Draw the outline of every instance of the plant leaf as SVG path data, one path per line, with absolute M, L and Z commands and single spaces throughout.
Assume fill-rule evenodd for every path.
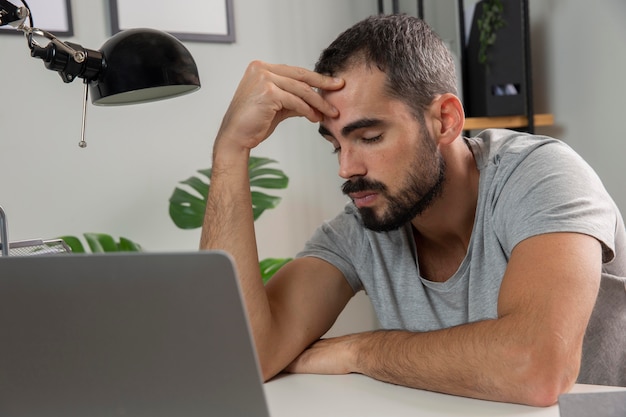
M 278 169 L 264 168 L 265 169 L 260 169 L 250 172 L 250 186 L 255 187 L 273 189 L 283 189 L 288 187 L 288 178 L 284 172 Z
M 98 233 L 84 233 L 84 236 L 90 248 L 92 253 L 109 252 L 115 252 L 119 250 L 116 243 L 112 236 L 106 234 Z
M 506 25 L 506 22 L 502 16 L 504 8 L 502 0 L 487 0 L 483 2 L 482 15 L 478 18 L 477 23 L 479 31 L 479 41 L 478 62 L 487 66 L 487 57 L 488 49 L 495 44 L 497 37 L 496 31 Z
M 264 210 L 274 208 L 280 203 L 281 197 L 269 195 L 262 192 L 256 191 L 251 192 L 253 200 L 253 207 L 261 208 Z
M 88 244 L 88 246 L 93 253 L 112 252 L 117 252 L 121 251 L 128 252 L 135 252 L 142 251 L 141 246 L 127 238 L 121 237 L 119 243 L 116 243 L 114 238 L 108 234 L 98 233 L 84 233 L 83 235 Z M 61 238 L 71 249 L 73 253 L 86 253 L 85 247 L 79 238 L 75 236 L 62 236 Z
M 293 259 L 291 258 L 267 258 L 259 262 L 260 269 L 262 278 L 264 283 L 267 283 L 274 274 L 283 266 L 287 263 Z
M 249 171 L 253 171 L 259 168 L 268 164 L 275 163 L 278 161 L 269 158 L 263 157 L 250 156 L 248 165 L 248 169 Z
M 205 201 L 208 196 L 209 184 L 208 184 L 196 177 L 191 177 L 186 180 L 181 182 L 181 183 L 189 186 L 195 191 L 203 197 L 201 198 Z
M 80 239 L 74 236 L 61 236 L 60 239 L 62 239 L 70 248 L 73 254 L 74 253 L 85 253 L 85 249 Z
M 253 212 L 254 220 L 258 219 L 263 212 L 268 209 L 274 208 L 278 205 L 281 200 L 280 197 L 273 196 L 260 192 L 252 191 L 253 199 Z
M 179 188 L 176 188 L 169 200 L 169 213 L 171 218 L 178 227 L 182 229 L 192 229 L 201 227 L 203 220 L 206 204 L 204 200 L 186 191 Z
M 169 200 L 169 214 L 176 226 L 182 229 L 193 229 L 201 227 L 204 219 L 206 202 L 210 187 L 210 179 L 212 168 L 197 170 L 199 174 L 208 178 L 208 183 L 195 176 L 180 182 L 184 187 L 189 187 L 190 191 L 180 187 L 176 187 Z M 277 162 L 273 159 L 262 157 L 250 156 L 248 165 L 254 221 L 266 210 L 275 208 L 282 199 L 276 196 L 271 196 L 261 192 L 251 190 L 260 188 L 269 189 L 283 189 L 287 187 L 289 180 L 286 174 L 282 170 L 266 167 L 270 164 Z
M 190 193 L 189 192 L 177 187 L 168 201 L 187 206 L 185 207 L 204 205 L 204 201 L 199 197 Z
M 138 244 L 134 242 L 129 239 L 122 237 L 121 236 L 119 242 L 117 246 L 119 251 L 128 252 L 141 252 L 142 250 L 141 246 Z
M 209 169 L 203 169 L 196 171 L 199 173 L 210 179 L 210 178 L 212 174 L 212 168 L 207 168 Z

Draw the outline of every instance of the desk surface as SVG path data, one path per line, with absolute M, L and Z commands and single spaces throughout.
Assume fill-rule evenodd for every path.
M 558 405 L 545 408 L 539 408 L 522 405 L 485 401 L 401 387 L 377 381 L 361 375 L 353 374 L 336 376 L 316 375 L 288 375 L 280 376 L 264 385 L 271 417 L 332 417 L 336 416 L 347 417 L 392 416 L 396 417 L 445 416 L 484 417 L 496 416 L 517 417 L 527 416 L 538 417 L 560 417 Z M 576 385 L 571 392 L 575 393 L 619 390 L 621 388 L 584 385 Z

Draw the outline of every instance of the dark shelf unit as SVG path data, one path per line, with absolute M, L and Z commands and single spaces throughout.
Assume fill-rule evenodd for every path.
M 553 120 L 552 115 L 546 114 L 536 115 L 534 111 L 532 70 L 531 59 L 530 36 L 529 9 L 528 0 L 521 0 L 522 14 L 522 25 L 524 49 L 523 53 L 524 67 L 525 91 L 525 114 L 519 116 L 523 118 L 525 125 L 519 126 L 520 117 L 515 117 L 516 123 L 510 127 L 524 130 L 530 133 L 534 133 L 537 124 L 536 120 L 540 120 L 539 125 L 544 125 L 551 124 Z M 457 0 L 458 13 L 460 17 L 458 22 L 460 35 L 460 61 L 462 66 L 461 71 L 463 78 L 463 86 L 468 85 L 467 72 L 466 34 L 465 19 L 465 4 L 464 0 Z M 468 118 L 467 126 L 481 125 L 489 118 Z M 417 0 L 418 17 L 423 18 L 424 14 L 424 0 Z M 400 9 L 398 0 L 392 0 L 392 13 L 399 13 Z M 378 0 L 378 12 L 382 14 L 385 9 L 383 0 Z M 493 118 L 499 126 L 505 118 Z M 471 119 L 481 119 L 480 121 Z

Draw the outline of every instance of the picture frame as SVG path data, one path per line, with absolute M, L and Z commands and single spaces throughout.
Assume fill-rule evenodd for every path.
M 174 2 L 162 0 L 109 0 L 111 19 L 110 18 L 112 35 L 125 29 L 138 28 L 150 28 L 165 31 L 182 41 L 229 43 L 235 42 L 235 34 L 233 10 L 233 0 L 178 0 Z M 150 14 L 144 11 L 150 9 Z
M 70 37 L 74 35 L 71 5 L 71 0 L 28 0 L 28 5 L 31 11 L 31 16 L 33 19 L 33 27 L 47 31 L 58 37 Z M 22 32 L 9 25 L 0 27 L 0 34 L 15 34 L 24 36 Z M 12 1 L 17 6 L 24 6 L 19 0 Z

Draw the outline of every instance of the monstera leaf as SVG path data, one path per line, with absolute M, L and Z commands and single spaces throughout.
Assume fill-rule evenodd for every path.
M 267 258 L 259 262 L 259 265 L 262 278 L 264 283 L 267 283 L 272 276 L 283 266 L 287 263 L 293 259 L 291 258 Z
M 83 235 L 88 246 L 92 253 L 111 252 L 138 252 L 143 250 L 140 245 L 126 238 L 122 237 L 116 242 L 114 238 L 110 235 L 101 233 L 84 233 Z M 85 253 L 86 250 L 80 238 L 73 236 L 62 236 L 61 238 L 71 249 L 73 253 Z
M 211 168 L 197 171 L 202 177 L 194 176 L 180 182 L 186 187 L 176 187 L 169 200 L 169 214 L 174 223 L 181 229 L 194 229 L 202 226 L 206 202 L 210 186 Z M 257 190 L 258 188 L 273 189 L 285 189 L 288 184 L 288 178 L 282 170 L 266 167 L 276 161 L 268 158 L 250 157 L 248 168 L 250 181 L 254 221 L 266 210 L 277 206 L 281 198 Z
M 211 168 L 196 171 L 202 176 L 194 176 L 180 182 L 184 187 L 176 187 L 170 198 L 169 214 L 174 223 L 181 229 L 194 229 L 202 226 L 207 198 L 210 186 Z M 254 220 L 258 219 L 265 210 L 275 208 L 282 198 L 267 194 L 257 189 L 285 189 L 288 185 L 288 178 L 283 171 L 267 166 L 277 161 L 268 158 L 256 157 L 250 157 L 248 167 Z M 259 265 L 263 281 L 267 282 L 279 268 L 292 259 L 290 258 L 268 258 L 260 261 Z

